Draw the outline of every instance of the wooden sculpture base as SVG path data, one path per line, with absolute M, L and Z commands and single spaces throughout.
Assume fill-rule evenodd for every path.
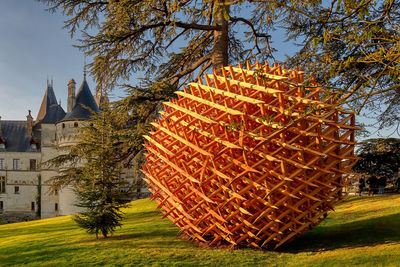
M 221 72 L 208 75 L 178 93 L 178 99 L 164 103 L 165 111 L 161 113 L 161 118 L 153 123 L 154 129 L 146 144 L 147 154 L 143 172 L 153 196 L 167 217 L 192 239 L 213 246 L 228 244 L 233 247 L 244 246 L 275 248 L 318 225 L 343 197 L 342 189 L 347 183 L 347 176 L 357 159 L 354 155 L 355 136 L 355 115 L 339 107 L 337 101 L 339 95 L 331 93 L 312 81 L 305 81 L 302 72 L 298 70 L 288 70 L 278 65 L 270 66 L 257 63 L 243 68 L 241 64 L 237 67 L 225 67 Z

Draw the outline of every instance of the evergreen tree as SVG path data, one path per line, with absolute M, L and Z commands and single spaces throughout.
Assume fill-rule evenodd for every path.
M 216 69 L 233 61 L 249 59 L 256 56 L 261 61 L 271 56 L 271 49 L 269 45 L 269 36 L 267 32 L 270 27 L 268 17 L 274 10 L 274 6 L 268 3 L 277 1 L 266 1 L 266 3 L 250 4 L 245 0 L 235 1 L 215 0 L 208 1 L 187 0 L 183 1 L 171 0 L 134 0 L 104 1 L 90 0 L 86 1 L 66 0 L 38 0 L 48 5 L 50 11 L 56 11 L 60 9 L 68 18 L 65 25 L 72 35 L 79 29 L 83 29 L 83 35 L 79 47 L 85 51 L 87 55 L 94 56 L 94 61 L 91 65 L 91 72 L 94 76 L 99 87 L 107 89 L 116 84 L 118 80 L 129 80 L 132 74 L 139 71 L 143 72 L 150 81 L 177 85 L 195 77 L 211 67 Z M 257 16 L 256 9 L 265 10 L 263 14 Z
M 357 172 L 361 173 L 365 173 L 378 176 L 383 175 L 387 177 L 396 177 L 400 169 L 400 139 L 392 138 L 378 138 L 376 139 L 371 139 L 363 141 L 357 152 L 357 154 L 360 158 L 353 168 Z
M 358 113 L 365 110 L 368 115 L 378 123 L 381 128 L 399 124 L 400 94 L 400 1 L 396 0 L 331 0 L 327 1 L 306 1 L 301 4 L 291 5 L 286 1 L 281 2 L 288 15 L 282 22 L 287 29 L 289 39 L 298 40 L 300 49 L 296 56 L 288 60 L 290 66 L 300 65 L 308 72 L 315 74 L 317 79 L 325 84 L 329 82 L 333 90 L 342 91 L 346 97 L 350 107 Z
M 118 227 L 123 216 L 121 209 L 126 206 L 131 192 L 129 183 L 121 178 L 122 169 L 126 167 L 125 154 L 131 154 L 120 144 L 126 144 L 131 139 L 130 132 L 126 127 L 119 123 L 119 119 L 113 111 L 110 104 L 106 98 L 102 105 L 101 111 L 93 116 L 79 131 L 76 144 L 70 147 L 61 155 L 49 161 L 48 163 L 60 169 L 60 174 L 51 180 L 53 190 L 68 186 L 72 186 L 78 198 L 78 202 L 77 206 L 84 208 L 84 211 L 76 215 L 74 219 L 81 227 L 86 229 L 88 233 L 95 234 L 101 234 L 106 237 Z

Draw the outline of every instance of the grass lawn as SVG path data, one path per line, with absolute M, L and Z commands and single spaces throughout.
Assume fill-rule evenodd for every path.
M 136 265 L 167 266 L 322 266 L 400 266 L 400 195 L 386 195 L 388 196 L 356 197 L 349 198 L 337 207 L 336 212 L 331 213 L 323 223 L 310 232 L 276 251 L 264 251 L 249 249 L 234 250 L 234 251 L 200 248 L 186 241 L 175 238 L 178 231 L 177 227 L 169 227 L 170 222 L 166 219 L 161 220 L 161 213 L 155 210 L 156 204 L 148 200 L 140 200 L 132 202 L 132 206 L 127 209 L 127 215 L 122 227 L 110 238 L 97 240 L 76 226 L 69 216 L 14 224 L 0 225 L 0 266 L 20 265 L 39 266 L 89 265 L 112 266 Z

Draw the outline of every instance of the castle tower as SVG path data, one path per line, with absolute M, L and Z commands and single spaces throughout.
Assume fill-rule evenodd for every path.
M 76 95 L 75 103 L 71 110 L 67 113 L 63 119 L 56 124 L 57 147 L 61 150 L 77 143 L 76 136 L 79 128 L 92 116 L 92 112 L 98 112 L 99 110 L 98 106 L 92 93 L 91 92 L 84 75 L 83 81 Z M 59 195 L 59 215 L 68 215 L 77 213 L 82 211 L 82 208 L 75 206 L 77 199 L 72 187 L 61 188 Z M 71 80 L 68 87 L 74 85 Z M 72 95 L 72 89 L 71 91 L 71 97 Z
M 35 122 L 32 128 L 33 134 L 37 129 L 40 133 L 32 135 L 31 143 L 40 142 L 41 162 L 45 162 L 50 159 L 56 156 L 58 153 L 55 146 L 56 142 L 56 128 L 55 124 L 63 118 L 65 117 L 66 113 L 57 101 L 53 88 L 53 82 L 47 81 L 47 86 L 39 112 Z M 53 217 L 58 215 L 58 194 L 50 193 L 48 180 L 57 175 L 57 173 L 52 167 L 42 166 L 40 171 L 41 177 L 41 218 L 46 218 Z M 28 129 L 28 136 L 30 131 L 29 123 L 31 120 L 30 113 L 27 117 Z

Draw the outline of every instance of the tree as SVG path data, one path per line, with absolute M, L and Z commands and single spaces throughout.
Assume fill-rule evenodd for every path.
M 79 47 L 88 55 L 94 57 L 91 67 L 91 72 L 95 77 L 99 88 L 107 89 L 129 80 L 132 74 L 141 71 L 150 82 L 134 87 L 152 91 L 154 86 L 175 85 L 169 88 L 177 89 L 186 81 L 192 79 L 212 67 L 218 70 L 219 66 L 256 57 L 261 61 L 273 57 L 269 33 L 277 26 L 285 28 L 290 41 L 299 41 L 299 51 L 294 57 L 287 60 L 289 66 L 300 66 L 308 72 L 315 74 L 317 81 L 325 84 L 329 82 L 332 90 L 342 92 L 350 107 L 359 113 L 366 108 L 377 116 L 381 128 L 398 124 L 400 85 L 398 77 L 400 73 L 400 27 L 400 0 L 326 0 L 268 0 L 246 1 L 208 0 L 200 1 L 154 0 L 144 1 L 122 0 L 104 1 L 90 0 L 86 1 L 66 0 L 38 0 L 48 5 L 50 11 L 61 10 L 69 18 L 64 26 L 74 35 L 78 29 L 84 29 Z M 171 94 L 167 92 L 163 99 L 169 98 Z
M 124 119 L 132 125 L 141 125 L 133 135 L 138 138 L 131 143 L 142 145 L 141 129 L 149 129 L 148 122 L 154 117 L 162 102 L 172 97 L 174 91 L 180 89 L 181 85 L 213 67 L 217 72 L 220 67 L 232 62 L 249 60 L 255 57 L 261 61 L 271 58 L 273 50 L 270 46 L 268 33 L 271 29 L 271 18 L 279 6 L 276 0 L 255 3 L 243 0 L 238 1 L 212 0 L 203 1 L 189 0 L 182 1 L 172 0 L 148 0 L 144 1 L 122 0 L 99 1 L 95 0 L 80 1 L 72 0 L 37 0 L 46 4 L 53 13 L 60 9 L 68 18 L 65 25 L 73 37 L 78 30 L 82 30 L 79 48 L 94 60 L 89 65 L 92 74 L 96 80 L 98 90 L 108 91 L 116 86 L 121 86 L 127 90 L 128 96 L 115 106 L 127 115 Z M 128 82 L 135 72 L 142 72 L 145 77 L 140 84 Z M 140 151 L 137 146 L 133 147 L 130 158 L 134 158 Z
M 100 1 L 94 0 L 86 1 L 64 0 L 38 0 L 47 4 L 50 11 L 62 10 L 69 18 L 64 26 L 69 29 L 72 36 L 79 29 L 84 29 L 80 47 L 90 56 L 94 56 L 94 61 L 91 65 L 91 72 L 95 77 L 99 87 L 108 88 L 116 83 L 119 79 L 128 80 L 132 74 L 138 71 L 142 71 L 154 81 L 162 81 L 177 85 L 181 81 L 194 78 L 190 74 L 200 74 L 210 67 L 217 68 L 232 61 L 249 59 L 260 54 L 260 60 L 266 59 L 271 56 L 267 31 L 269 26 L 266 18 L 256 17 L 239 5 L 248 5 L 252 9 L 261 8 L 271 14 L 269 3 L 261 4 L 257 7 L 244 1 L 203 1 L 187 0 L 183 1 L 169 0 L 134 1 L 130 0 L 112 1 Z M 243 35 L 243 25 L 249 30 Z M 253 46 L 245 46 L 252 42 Z M 183 47 L 178 50 L 177 46 Z
M 343 92 L 348 105 L 358 113 L 364 110 L 379 123 L 380 129 L 395 125 L 399 128 L 400 91 L 400 1 L 394 0 L 332 0 L 328 1 L 308 1 L 308 4 L 302 4 L 290 5 L 287 1 L 282 1 L 283 7 L 289 15 L 281 22 L 286 26 L 289 40 L 299 40 L 300 51 L 292 58 L 288 59 L 289 65 L 300 65 L 307 71 L 316 75 L 317 80 L 325 84 L 330 82 L 332 90 Z
M 362 173 L 366 173 L 372 175 L 383 175 L 387 177 L 392 177 L 396 176 L 399 170 L 400 166 L 400 139 L 392 138 L 385 139 L 383 138 L 376 139 L 365 140 L 361 145 L 357 152 L 357 154 L 360 158 L 353 168 L 357 172 Z
M 68 149 L 61 155 L 49 161 L 48 163 L 60 169 L 60 174 L 51 180 L 53 190 L 68 186 L 72 186 L 78 198 L 78 206 L 84 208 L 84 211 L 75 216 L 74 219 L 81 227 L 86 229 L 88 233 L 96 234 L 96 238 L 101 234 L 106 237 L 118 227 L 123 216 L 121 209 L 126 206 L 129 199 L 130 190 L 125 190 L 129 188 L 129 183 L 125 180 L 121 180 L 121 173 L 125 165 L 125 156 L 128 152 L 126 147 L 120 145 L 128 143 L 127 139 L 131 140 L 130 132 L 127 128 L 120 124 L 119 119 L 112 110 L 111 105 L 105 97 L 100 113 L 96 114 L 81 128 L 77 138 L 77 143 Z

